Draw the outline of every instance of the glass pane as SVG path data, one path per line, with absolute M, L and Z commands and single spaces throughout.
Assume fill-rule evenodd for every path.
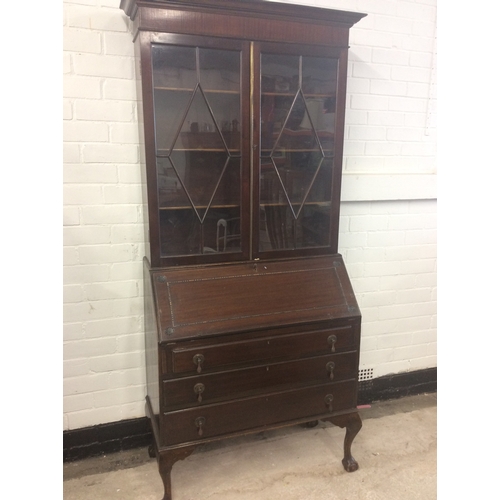
M 175 166 L 170 159 L 164 158 L 157 160 L 157 174 L 159 208 L 171 207 L 175 208 L 190 207 L 191 204 L 182 184 L 185 178 L 185 165 L 178 161 Z
M 189 208 L 177 207 L 179 208 L 168 210 L 160 210 L 160 231 L 161 251 L 162 255 L 187 255 L 200 253 L 201 233 L 201 225 L 198 218 L 193 210 Z
M 312 57 L 303 57 L 302 64 L 302 88 L 304 95 L 309 117 L 313 127 L 317 134 L 322 147 L 327 155 L 333 155 L 334 132 L 336 103 L 337 59 L 332 59 Z
M 262 54 L 261 61 L 261 84 L 263 92 L 270 92 L 284 94 L 294 94 L 298 90 L 299 80 L 299 56 L 266 54 Z
M 212 177 L 203 172 L 203 167 L 193 175 L 185 170 L 175 168 L 173 162 L 169 167 L 169 160 L 163 159 L 158 162 L 158 170 L 162 251 L 163 255 L 184 255 L 204 253 L 229 252 L 241 251 L 240 214 L 241 197 L 240 184 L 241 159 L 229 159 L 221 168 L 217 184 L 206 189 L 202 181 Z M 201 202 L 195 196 L 211 198 L 205 203 Z
M 161 250 L 163 256 L 188 255 L 241 251 L 240 221 L 241 216 L 241 124 L 240 73 L 240 53 L 236 51 L 227 51 L 193 47 L 182 47 L 157 44 L 153 46 L 153 74 L 158 186 Z
M 316 95 L 320 94 L 333 95 L 336 91 L 338 60 L 321 57 L 302 56 L 302 88 L 305 94 L 311 94 Z
M 158 154 L 166 154 L 171 147 L 176 138 L 184 118 L 192 93 L 196 87 L 197 82 L 196 69 L 196 48 L 153 45 L 152 52 L 155 119 L 156 145 Z
M 328 246 L 330 242 L 330 231 L 332 180 L 334 145 L 335 100 L 337 69 L 337 60 L 325 58 L 261 54 L 262 75 L 261 86 L 261 130 L 260 177 L 261 181 L 260 202 L 260 224 L 259 247 L 261 251 Z
M 200 76 L 201 84 L 206 91 L 232 91 L 239 94 L 240 86 L 240 74 L 239 70 L 240 64 L 240 54 L 235 52 L 220 50 L 200 48 Z
M 331 214 L 329 205 L 306 205 L 296 218 L 289 206 L 274 204 L 267 204 L 260 207 L 260 232 L 259 236 L 260 250 L 264 251 L 329 246 L 330 242 L 330 220 Z
M 155 124 L 156 146 L 157 154 L 167 154 L 175 141 L 181 125 L 191 97 L 191 92 L 185 92 L 155 89 L 154 93 L 155 107 Z M 165 113 L 163 110 L 169 110 Z
M 181 89 L 188 89 L 193 90 L 197 83 L 196 58 L 196 49 L 193 47 L 184 47 L 164 45 L 152 45 L 152 52 L 153 74 L 153 83 L 156 88 Z
M 214 93 L 206 92 L 206 99 L 215 120 L 216 128 L 222 136 L 225 142 L 225 146 L 231 151 L 231 154 L 240 154 L 241 145 L 240 142 L 240 130 L 241 126 L 240 111 L 240 94 Z

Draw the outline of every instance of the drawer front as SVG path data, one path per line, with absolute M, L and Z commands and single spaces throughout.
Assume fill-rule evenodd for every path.
M 172 350 L 172 369 L 174 374 L 199 374 L 212 371 L 217 371 L 226 366 L 259 362 L 264 363 L 268 360 L 273 360 L 302 358 L 357 348 L 359 329 L 356 325 L 346 325 L 341 327 L 295 334 L 264 337 L 255 340 L 232 342 L 183 348 L 177 347 Z
M 262 396 L 243 399 L 235 401 L 166 413 L 162 414 L 162 440 L 165 445 L 173 445 L 183 443 L 200 441 L 206 438 L 216 437 L 249 430 L 255 430 L 267 426 L 305 418 L 315 418 L 332 414 L 339 411 L 355 408 L 356 402 L 356 380 L 348 381 L 310 387 Z
M 219 401 L 269 392 L 319 384 L 328 382 L 345 380 L 349 378 L 357 378 L 358 362 L 358 355 L 356 351 L 342 353 L 285 362 L 266 364 L 248 368 L 168 380 L 163 381 L 163 401 L 165 410 L 208 404 Z

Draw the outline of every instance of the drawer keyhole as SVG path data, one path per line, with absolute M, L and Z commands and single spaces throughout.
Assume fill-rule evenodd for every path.
M 328 343 L 331 344 L 331 352 L 335 352 L 335 345 L 337 341 L 337 336 L 335 335 L 330 335 L 327 340 L 328 340 Z
M 204 384 L 200 383 L 197 383 L 194 387 L 194 391 L 198 396 L 197 400 L 200 404 L 202 401 L 202 393 L 204 392 L 205 388 Z
M 333 402 L 334 398 L 332 394 L 327 394 L 329 395 L 326 395 L 324 400 L 326 405 L 328 408 L 329 412 L 332 412 L 333 410 Z
M 204 356 L 201 354 L 197 354 L 193 357 L 193 361 L 196 366 L 197 364 L 197 373 L 201 373 L 202 369 L 202 365 L 204 361 Z
M 329 373 L 329 377 L 331 381 L 332 380 L 334 379 L 334 373 L 335 363 L 332 361 L 331 361 L 326 364 L 326 368 Z
M 198 429 L 198 435 L 201 437 L 203 434 L 203 427 L 205 426 L 206 420 L 204 417 L 199 417 L 195 419 L 195 425 Z

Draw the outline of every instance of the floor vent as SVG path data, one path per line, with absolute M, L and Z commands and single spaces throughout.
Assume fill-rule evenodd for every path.
M 361 391 L 371 390 L 373 383 L 372 385 L 373 373 L 373 368 L 368 368 L 370 369 L 360 369 L 358 373 L 358 380 L 359 384 L 358 386 Z
M 369 404 L 372 402 L 373 382 L 373 368 L 366 369 L 359 369 L 358 374 L 358 404 Z

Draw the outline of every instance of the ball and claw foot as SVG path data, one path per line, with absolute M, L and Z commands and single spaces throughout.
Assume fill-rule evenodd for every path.
M 357 462 L 353 457 L 351 453 L 351 447 L 352 443 L 362 426 L 362 423 L 358 413 L 357 412 L 348 414 L 336 416 L 329 419 L 328 420 L 334 424 L 342 428 L 346 428 L 346 433 L 344 441 L 344 457 L 342 460 L 343 467 L 348 472 L 353 472 L 358 470 L 359 466 Z
M 357 470 L 358 470 L 359 466 L 356 460 L 351 456 L 351 457 L 346 458 L 342 459 L 342 463 L 344 467 L 344 469 L 348 472 L 353 472 Z

